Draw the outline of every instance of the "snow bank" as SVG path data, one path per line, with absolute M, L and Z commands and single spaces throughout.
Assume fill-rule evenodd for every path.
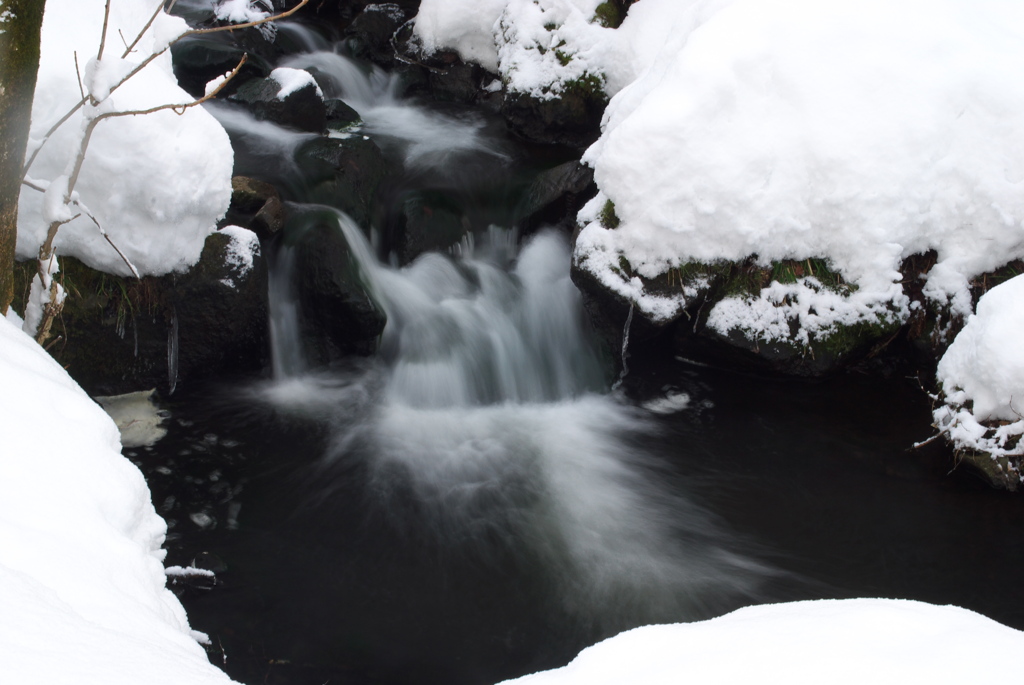
M 951 685 L 964 682 L 1014 682 L 1020 677 L 1016 658 L 1024 649 L 1024 634 L 975 613 L 955 607 L 896 600 L 857 599 L 804 602 L 749 607 L 709 621 L 686 624 L 648 626 L 628 631 L 585 650 L 568 666 L 510 681 L 527 685 L 621 685 L 676 685 L 680 683 L 721 684 L 776 682 L 792 685 L 840 685 L 928 683 Z
M 975 450 L 995 456 L 1024 455 L 1024 444 L 1018 441 L 1024 430 L 1024 341 L 1024 276 L 1018 276 L 988 291 L 979 301 L 976 314 L 971 315 L 939 363 L 936 376 L 943 389 L 944 403 L 935 410 L 934 417 L 937 427 L 944 432 L 957 448 Z M 997 422 L 1002 425 L 984 426 L 981 422 Z
M 233 156 L 228 138 L 222 127 L 202 108 L 192 108 L 181 114 L 170 111 L 107 120 L 98 124 L 75 190 L 114 241 L 143 274 L 159 275 L 188 267 L 198 261 L 205 239 L 229 205 Z M 104 0 L 48 0 L 42 32 L 42 53 L 32 117 L 30 152 L 38 145 L 44 133 L 80 100 L 74 53 L 93 92 L 103 93 L 138 62 L 187 28 L 181 19 L 161 15 L 149 33 L 125 60 L 119 59 L 124 50 L 119 29 L 130 42 L 153 13 L 154 3 L 144 0 L 113 0 L 105 58 L 99 62 L 89 59 L 96 54 L 103 21 Z M 193 98 L 177 87 L 168 52 L 114 92 L 105 106 L 123 110 L 143 109 L 163 104 L 189 101 Z M 60 228 L 56 242 L 57 254 L 76 256 L 94 268 L 122 275 L 131 275 L 126 266 L 89 219 L 81 217 Z M 44 183 L 68 174 L 83 122 L 81 111 L 59 129 L 42 150 L 28 175 Z M 17 251 L 20 259 L 35 258 L 48 230 L 42 193 L 25 187 L 20 198 Z
M 580 216 L 585 225 L 574 258 L 613 290 L 630 292 L 627 276 L 617 271 L 623 256 L 640 276 L 652 278 L 688 261 L 742 260 L 754 254 L 762 264 L 785 259 L 825 258 L 859 293 L 837 311 L 871 320 L 888 312 L 907 316 L 898 269 L 903 258 L 935 248 L 940 261 L 928 276 L 927 295 L 965 314 L 969 312 L 968 278 L 1024 255 L 1024 119 L 1024 83 L 1016 75 L 1024 65 L 1024 5 L 1000 0 L 829 0 L 645 0 L 633 6 L 621 30 L 648 37 L 633 54 L 637 78 L 610 101 L 600 140 L 585 153 L 601 192 Z M 712 323 L 766 331 L 778 321 L 762 315 L 752 298 L 712 313 Z M 654 318 L 672 309 L 640 292 L 633 297 Z M 604 228 L 596 217 L 609 199 L 621 223 L 616 229 Z M 749 315 L 736 321 L 741 308 Z
M 0 318 L 0 531 L 0 656 L 5 682 L 46 685 L 57 683 L 112 685 L 140 683 L 194 685 L 232 682 L 211 664 L 190 631 L 183 608 L 165 585 L 162 544 L 166 528 L 151 504 L 149 492 L 141 473 L 120 454 L 118 431 L 112 420 L 70 378 L 64 370 L 13 322 Z

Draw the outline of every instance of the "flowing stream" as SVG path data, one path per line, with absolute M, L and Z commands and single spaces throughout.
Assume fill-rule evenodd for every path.
M 914 439 L 886 424 L 899 392 L 844 391 L 851 401 L 863 395 L 876 405 L 875 435 L 820 418 L 835 388 L 800 385 L 789 395 L 771 382 L 725 375 L 680 361 L 656 370 L 631 357 L 630 374 L 616 382 L 588 327 L 578 293 L 569 278 L 570 253 L 566 235 L 547 229 L 520 240 L 508 207 L 490 206 L 494 188 L 520 172 L 515 149 L 477 112 L 440 110 L 399 98 L 393 77 L 346 59 L 300 28 L 287 28 L 292 41 L 310 51 L 287 58 L 283 65 L 318 69 L 328 97 L 340 97 L 361 114 L 366 134 L 405 169 L 402 184 L 441 186 L 472 195 L 466 184 L 490 183 L 461 243 L 444 253 L 428 252 L 401 266 L 386 244 L 338 210 L 327 210 L 332 226 L 347 242 L 367 291 L 388 316 L 377 354 L 318 367 L 303 355 L 294 250 L 285 239 L 273 255 L 270 291 L 273 378 L 180 398 L 170 436 L 157 446 L 159 466 L 150 476 L 159 509 L 172 522 L 172 562 L 196 562 L 219 572 L 217 588 L 181 588 L 195 627 L 213 635 L 212 658 L 246 683 L 485 683 L 564 663 L 584 646 L 606 635 L 643 623 L 700 619 L 762 600 L 866 594 L 948 599 L 949 591 L 903 588 L 888 569 L 862 568 L 872 546 L 842 527 L 857 496 L 840 485 L 863 486 L 854 454 L 897 454 Z M 293 152 L 311 137 L 257 121 L 234 108 L 213 108 L 240 150 L 240 172 L 275 179 L 297 173 Z M 795 477 L 809 523 L 786 513 L 787 489 L 771 466 L 786 469 L 786 458 L 808 472 L 830 464 L 816 485 Z M 892 499 L 892 516 L 909 520 L 899 508 L 907 493 L 872 483 L 864 491 Z M 934 477 L 915 462 L 898 461 L 914 484 Z M 797 395 L 804 418 L 796 425 L 778 412 Z M 989 516 L 996 527 L 1018 518 L 1019 509 Z M 302 214 L 301 183 L 291 182 L 293 211 Z M 825 503 L 840 512 L 819 521 L 812 509 Z M 800 564 L 818 553 L 806 545 L 817 545 L 832 562 Z M 910 432 L 927 422 L 918 400 Z M 874 532 L 885 526 L 869 516 L 860 522 Z M 160 479 L 179 472 L 177 486 Z

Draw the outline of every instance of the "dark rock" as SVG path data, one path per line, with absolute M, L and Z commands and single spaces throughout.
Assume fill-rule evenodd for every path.
M 325 101 L 326 109 L 327 128 L 330 130 L 343 130 L 352 127 L 360 122 L 361 118 L 358 112 L 343 101 L 339 99 L 332 98 Z
M 345 138 L 322 137 L 312 140 L 300 147 L 295 157 L 308 187 L 307 198 L 309 202 L 317 202 L 338 208 L 350 215 L 358 223 L 365 226 L 372 223 L 374 200 L 378 187 L 385 174 L 386 166 L 384 156 L 375 143 L 365 136 L 355 134 Z
M 247 53 L 244 48 L 236 44 L 224 34 L 211 34 L 202 36 L 192 36 L 171 46 L 173 70 L 180 87 L 194 97 L 198 98 L 204 96 L 207 83 L 233 70 Z M 266 77 L 271 71 L 271 63 L 257 55 L 249 55 L 240 73 L 220 92 L 219 97 L 226 97 L 234 93 L 240 85 L 248 81 Z
M 327 111 L 322 95 L 314 83 L 310 83 L 282 97 L 279 95 L 282 89 L 281 84 L 272 77 L 245 82 L 229 99 L 245 105 L 258 120 L 267 120 L 280 125 L 315 133 L 321 133 L 326 127 Z
M 397 247 L 396 251 L 401 263 L 408 263 L 421 254 L 430 251 L 443 251 L 458 243 L 467 234 L 471 232 L 470 221 L 454 197 L 442 191 L 430 190 L 422 190 L 407 194 L 401 202 L 402 211 L 396 233 L 392 238 L 392 245 Z
M 525 232 L 529 232 L 543 225 L 555 225 L 561 223 L 574 224 L 576 215 L 584 202 L 594 195 L 593 170 L 577 161 L 569 161 L 542 172 L 537 176 L 526 191 L 517 214 L 522 217 L 521 226 Z
M 386 317 L 382 309 L 371 295 L 367 281 L 341 230 L 330 213 L 325 213 L 323 221 L 313 221 L 294 242 L 296 270 L 296 287 L 301 305 L 301 327 L 307 361 L 315 365 L 324 364 L 347 354 L 372 355 L 386 323 Z
M 61 258 L 61 272 L 68 295 L 60 320 L 54 327 L 55 340 L 48 350 L 91 395 L 113 395 L 154 387 L 165 395 L 182 386 L 227 373 L 262 370 L 268 357 L 266 266 L 260 254 L 254 257 L 252 270 L 245 272 L 227 258 L 230 237 L 218 232 L 208 236 L 200 261 L 185 273 L 137 279 L 117 277 L 97 271 L 72 258 Z M 18 272 L 23 282 L 31 277 L 35 263 L 18 264 Z
M 275 186 L 260 180 L 242 176 L 237 176 L 232 179 L 232 194 L 231 203 L 222 225 L 238 225 L 254 231 L 263 243 L 283 228 L 286 220 L 285 207 Z
M 570 272 L 571 279 L 581 293 L 582 301 L 592 327 L 604 347 L 608 357 L 612 359 L 618 368 L 621 363 L 621 352 L 628 327 L 630 345 L 647 343 L 662 335 L 669 327 L 670 322 L 653 322 L 644 317 L 641 312 L 633 307 L 628 299 L 608 289 L 588 270 L 580 267 L 574 262 Z
M 395 59 L 391 41 L 395 33 L 412 15 L 399 4 L 390 2 L 370 4 L 354 19 L 344 33 L 349 50 L 354 57 L 368 60 L 386 67 L 394 66 Z
M 599 86 L 587 83 L 567 87 L 557 98 L 546 100 L 523 93 L 506 92 L 501 107 L 501 111 L 510 129 L 517 135 L 531 142 L 546 144 L 563 145 L 582 150 L 587 148 L 599 137 L 601 119 L 608 100 Z

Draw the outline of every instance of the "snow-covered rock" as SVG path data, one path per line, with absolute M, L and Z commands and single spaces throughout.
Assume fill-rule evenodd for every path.
M 1024 64 L 1024 6 L 1001 1 L 763 0 L 646 0 L 632 7 L 622 29 L 665 36 L 636 57 L 647 60 L 644 70 L 609 102 L 600 139 L 586 154 L 601 192 L 579 218 L 586 224 L 576 246 L 576 262 L 653 318 L 678 315 L 685 296 L 653 297 L 632 276 L 652 279 L 680 265 L 756 258 L 759 264 L 821 257 L 857 291 L 837 307 L 816 307 L 814 325 L 828 327 L 828 317 L 872 322 L 879 317 L 910 315 L 899 272 L 902 259 L 935 249 L 939 261 L 927 276 L 926 295 L 964 315 L 970 310 L 968 279 L 1024 255 L 1024 124 L 1015 115 L 1024 105 L 1024 85 L 1007 66 Z M 722 302 L 711 314 L 711 325 L 723 329 L 742 327 L 750 336 L 768 339 L 790 329 L 763 311 L 764 298 L 755 295 Z M 620 224 L 614 228 L 603 226 L 597 214 L 610 200 Z M 805 324 L 797 335 L 816 332 Z M 631 273 L 620 270 L 624 258 Z
M 972 461 L 988 473 L 993 468 L 998 481 L 1015 491 L 1024 480 L 1020 469 L 1024 446 L 1020 438 L 1024 431 L 1024 332 L 1024 276 L 1018 276 L 993 288 L 980 298 L 976 314 L 971 315 L 940 361 L 937 370 L 937 379 L 941 386 L 943 403 L 933 411 L 936 425 L 958 451 L 978 453 Z
M 217 221 L 226 211 L 230 200 L 233 153 L 225 130 L 205 111 L 198 107 L 179 113 L 167 110 L 146 115 L 118 117 L 100 122 L 92 138 L 76 189 L 85 205 L 142 274 L 159 275 L 184 269 L 198 261 L 207 235 L 215 230 Z M 74 55 L 92 92 L 102 94 L 150 54 L 187 29 L 182 19 L 160 14 L 150 30 L 125 58 L 121 34 L 130 42 L 153 14 L 153 3 L 142 0 L 113 0 L 104 59 L 95 61 L 104 15 L 104 0 L 48 0 L 42 32 L 41 59 L 32 116 L 30 153 L 39 145 L 45 132 L 81 99 Z M 124 111 L 192 101 L 191 97 L 177 86 L 167 51 L 115 91 L 101 107 Z M 129 276 L 129 269 L 91 221 L 83 215 L 60 228 L 55 243 L 57 254 L 77 257 L 96 269 Z M 42 183 L 68 176 L 84 118 L 81 109 L 45 143 L 28 176 Z M 17 252 L 20 259 L 35 258 L 49 226 L 42 192 L 25 187 L 20 196 Z
M 232 682 L 209 662 L 176 597 L 165 586 L 162 545 L 167 527 L 152 505 L 149 491 L 140 471 L 120 454 L 119 433 L 113 421 L 71 379 L 65 371 L 14 322 L 0 318 L 0 497 L 0 658 L 5 682 L 44 685 L 56 683 L 186 685 L 224 684 Z
M 732 685 L 738 683 L 785 683 L 789 685 L 859 685 L 868 682 L 884 685 L 903 685 L 911 682 L 955 685 L 964 682 L 1015 682 L 1021 674 L 1015 657 L 1024 649 L 1024 634 L 965 609 L 898 600 L 862 599 L 813 601 L 748 607 L 712 620 L 686 624 L 648 626 L 630 630 L 584 650 L 570 665 L 510 681 L 523 685 L 674 685 L 688 683 Z

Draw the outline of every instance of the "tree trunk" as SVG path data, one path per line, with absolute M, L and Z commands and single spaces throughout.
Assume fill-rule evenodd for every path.
M 39 62 L 41 29 L 45 0 L 0 0 L 0 315 L 6 314 L 13 295 L 13 266 L 17 234 L 17 214 L 21 175 L 29 133 L 30 119 Z

